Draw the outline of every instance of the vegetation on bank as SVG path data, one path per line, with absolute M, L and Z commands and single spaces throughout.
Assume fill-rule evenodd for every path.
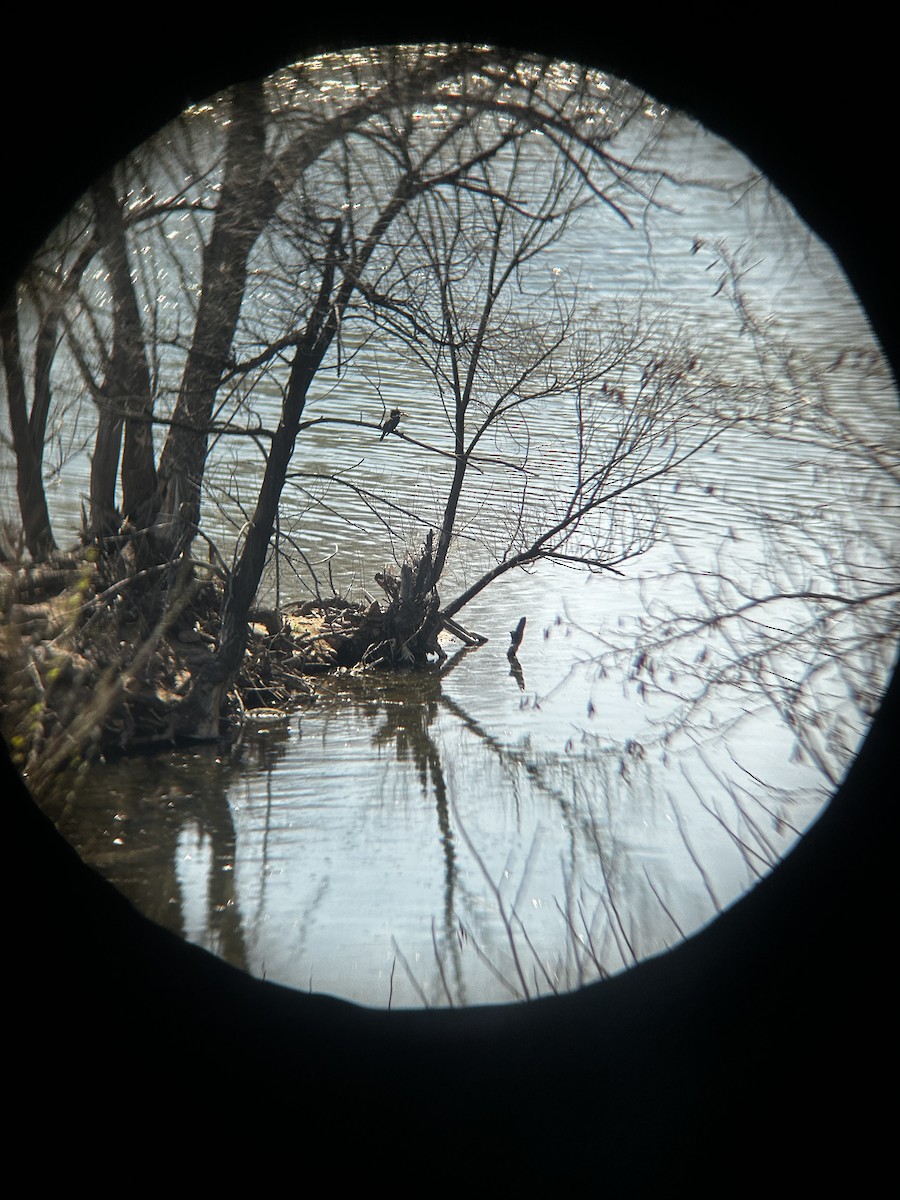
M 59 771 L 100 753 L 107 755 L 173 743 L 184 738 L 194 682 L 213 658 L 219 635 L 224 589 L 220 572 L 193 560 L 129 573 L 121 558 L 90 546 L 35 562 L 25 560 L 0 562 L 0 697 L 4 735 L 19 766 L 35 788 L 47 787 Z M 414 662 L 404 643 L 417 637 L 420 612 L 411 569 L 380 576 L 386 601 L 363 604 L 334 595 L 250 612 L 244 656 L 222 708 L 222 732 L 241 723 L 250 714 L 288 710 L 316 702 L 316 677 L 341 669 L 393 668 Z M 474 645 L 482 640 L 451 621 L 459 641 Z M 434 637 L 435 659 L 445 659 L 447 653 Z

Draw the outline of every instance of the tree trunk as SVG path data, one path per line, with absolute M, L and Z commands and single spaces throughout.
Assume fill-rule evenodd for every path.
M 388 111 L 396 105 L 408 105 L 447 79 L 483 61 L 478 50 L 455 48 L 396 77 L 344 111 L 336 113 L 295 139 L 271 162 L 266 152 L 266 130 L 269 117 L 262 81 L 247 82 L 234 89 L 221 192 L 212 234 L 204 252 L 201 293 L 195 329 L 170 430 L 160 459 L 161 523 L 169 525 L 171 546 L 189 544 L 199 519 L 201 489 L 206 457 L 208 429 L 219 384 L 228 366 L 245 288 L 248 258 L 257 240 L 296 180 L 322 153 L 375 114 Z
M 239 672 L 246 645 L 248 616 L 259 586 L 281 496 L 301 421 L 309 388 L 332 341 L 338 323 L 331 298 L 342 225 L 340 220 L 335 223 L 318 297 L 303 337 L 296 350 L 282 408 L 281 420 L 273 438 L 257 503 L 242 550 L 226 591 L 217 650 L 209 665 L 195 681 L 191 708 L 186 708 L 188 736 L 211 737 L 218 724 L 218 710 L 224 696 Z
M 93 536 L 104 537 L 115 533 L 121 522 L 121 516 L 116 505 L 116 485 L 120 457 L 123 422 L 122 416 L 104 407 L 99 410 L 97 432 L 92 460 L 90 480 L 90 512 L 88 533 Z
M 47 395 L 33 408 L 34 424 L 29 420 L 24 373 L 22 369 L 18 324 L 17 291 L 13 290 L 7 301 L 0 309 L 0 340 L 7 385 L 8 408 L 16 462 L 17 491 L 26 545 L 33 559 L 45 558 L 56 549 L 42 478 L 42 465 L 46 416 L 49 406 L 49 379 Z
M 98 503 L 97 519 L 105 526 L 114 507 L 109 491 L 110 466 L 114 473 L 119 450 L 119 433 L 124 415 L 125 434 L 121 473 L 122 495 L 122 515 L 139 528 L 146 528 L 156 514 L 158 485 L 153 453 L 152 428 L 153 399 L 139 306 L 130 269 L 121 204 L 109 176 L 92 188 L 99 237 L 102 243 L 113 299 L 113 344 L 102 392 L 109 411 L 101 412 L 94 466 L 102 477 L 97 489 Z
M 171 545 L 188 545 L 199 522 L 201 488 L 208 443 L 208 427 L 221 378 L 228 364 L 244 293 L 249 253 L 276 207 L 278 194 L 267 178 L 265 144 L 266 112 L 261 80 L 238 86 L 234 91 L 221 193 L 212 233 L 203 255 L 202 285 L 195 327 L 171 426 L 160 459 L 161 519 L 170 528 L 165 536 Z

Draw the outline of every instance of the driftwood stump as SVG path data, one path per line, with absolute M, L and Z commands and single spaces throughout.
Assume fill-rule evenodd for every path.
M 440 600 L 432 579 L 433 557 L 433 534 L 429 533 L 420 558 L 402 566 L 398 577 L 386 571 L 375 576 L 389 598 L 389 603 L 381 618 L 381 640 L 373 645 L 365 658 L 366 662 L 397 666 L 423 666 L 432 654 L 442 658 L 447 657 L 437 642 L 443 623 L 439 613 Z

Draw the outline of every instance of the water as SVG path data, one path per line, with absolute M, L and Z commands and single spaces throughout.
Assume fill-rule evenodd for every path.
M 649 728 L 641 702 L 623 703 L 620 680 L 601 688 L 588 669 L 554 692 L 565 670 L 591 650 L 590 641 L 553 624 L 558 606 L 550 577 L 541 592 L 513 589 L 520 607 L 533 601 L 521 659 L 526 691 L 511 676 L 499 636 L 441 680 L 336 680 L 318 705 L 282 724 L 248 731 L 238 749 L 203 748 L 97 768 L 91 790 L 105 802 L 90 822 L 96 840 L 89 853 L 146 912 L 260 976 L 381 1006 L 499 1001 L 572 986 L 672 944 L 744 891 L 791 842 L 816 811 L 815 798 L 802 799 L 810 772 L 787 765 L 788 743 L 749 744 L 753 769 L 786 789 L 782 799 L 732 793 L 697 754 L 627 751 Z M 579 611 L 583 617 L 597 586 L 587 586 Z
M 733 376 L 759 371 L 758 344 L 738 333 L 734 307 L 717 288 L 724 241 L 747 271 L 742 283 L 748 303 L 770 329 L 790 334 L 795 397 L 808 390 L 808 408 L 793 403 L 780 422 L 736 428 L 666 481 L 655 495 L 661 518 L 645 553 L 620 565 L 623 577 L 548 564 L 506 576 L 473 600 L 459 618 L 490 641 L 424 676 L 375 679 L 345 675 L 322 681 L 317 703 L 277 723 L 247 726 L 237 744 L 169 751 L 94 767 L 83 795 L 54 817 L 81 852 L 153 918 L 260 977 L 381 1007 L 489 1003 L 569 989 L 680 941 L 753 885 L 813 820 L 866 730 L 866 694 L 877 695 L 887 675 L 886 642 L 842 653 L 860 631 L 848 614 L 821 622 L 802 593 L 896 586 L 896 485 L 868 453 L 835 452 L 837 431 L 853 425 L 897 471 L 896 397 L 865 320 L 833 258 L 761 184 L 743 186 L 752 168 L 730 148 L 680 120 L 653 152 L 677 173 L 716 186 L 662 188 L 659 208 L 631 233 L 604 213 L 582 222 L 545 262 L 557 277 L 595 302 L 676 314 L 704 355 L 721 359 Z M 423 449 L 364 429 L 323 424 L 302 434 L 279 518 L 284 558 L 265 580 L 266 598 L 303 599 L 314 585 L 309 569 L 359 596 L 374 590 L 373 573 L 421 544 L 422 523 L 393 513 L 393 535 L 374 519 L 360 489 L 383 490 L 407 513 L 434 518 L 447 478 Z M 409 436 L 437 443 L 444 427 L 435 390 L 414 366 L 371 345 L 361 348 L 352 373 L 322 373 L 306 413 L 381 419 L 383 403 L 401 405 Z M 467 498 L 462 531 L 441 592 L 448 601 L 488 562 L 510 516 L 509 490 L 488 470 Z M 243 443 L 238 452 L 224 443 L 216 470 L 232 495 L 251 496 L 260 465 Z M 565 471 L 556 405 L 529 418 L 537 465 Z M 58 522 L 75 528 L 86 457 L 75 455 L 51 496 Z M 206 532 L 224 545 L 242 519 L 231 499 L 204 515 Z M 730 623 L 702 624 L 718 603 L 733 609 L 778 593 L 789 595 Z M 263 378 L 251 399 L 263 425 L 275 427 L 277 387 Z M 507 658 L 508 633 L 523 614 L 528 622 L 516 672 Z M 824 395 L 835 416 L 822 435 L 808 420 Z M 888 604 L 871 609 L 877 633 L 892 626 Z M 545 474 L 532 493 L 548 504 L 553 480 Z M 804 718 L 803 738 L 788 720 L 791 710 Z

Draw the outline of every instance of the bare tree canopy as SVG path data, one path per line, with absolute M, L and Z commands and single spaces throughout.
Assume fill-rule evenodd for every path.
M 175 700 L 159 735 L 214 736 L 244 657 L 250 615 L 270 569 L 278 606 L 283 573 L 320 604 L 337 589 L 342 566 L 329 555 L 326 591 L 315 541 L 319 527 L 344 522 L 349 537 L 361 534 L 342 514 L 342 495 L 363 503 L 387 558 L 375 575 L 381 602 L 364 588 L 353 633 L 335 648 L 338 662 L 405 666 L 445 659 L 441 632 L 478 643 L 456 620 L 465 606 L 505 573 L 548 561 L 615 576 L 656 543 L 664 527 L 660 488 L 726 432 L 790 411 L 799 393 L 775 346 L 743 304 L 739 265 L 721 253 L 719 288 L 756 346 L 737 375 L 679 317 L 632 304 L 603 303 L 556 265 L 560 246 L 598 213 L 628 237 L 642 239 L 648 212 L 676 201 L 682 184 L 652 154 L 670 120 L 667 110 L 627 82 L 574 64 L 481 47 L 424 46 L 325 54 L 233 88 L 189 109 L 95 184 L 42 248 L 3 309 L 3 363 L 25 543 L 38 560 L 58 542 L 41 484 L 49 420 L 65 433 L 54 470 L 91 455 L 81 534 L 99 565 L 89 624 L 120 644 L 113 603 L 132 578 L 154 580 L 139 604 L 143 634 L 166 638 L 196 610 L 214 621 L 212 654 L 171 670 Z M 385 362 L 400 363 L 414 395 L 396 407 L 381 381 Z M 410 481 L 403 459 L 415 450 L 418 476 Z

